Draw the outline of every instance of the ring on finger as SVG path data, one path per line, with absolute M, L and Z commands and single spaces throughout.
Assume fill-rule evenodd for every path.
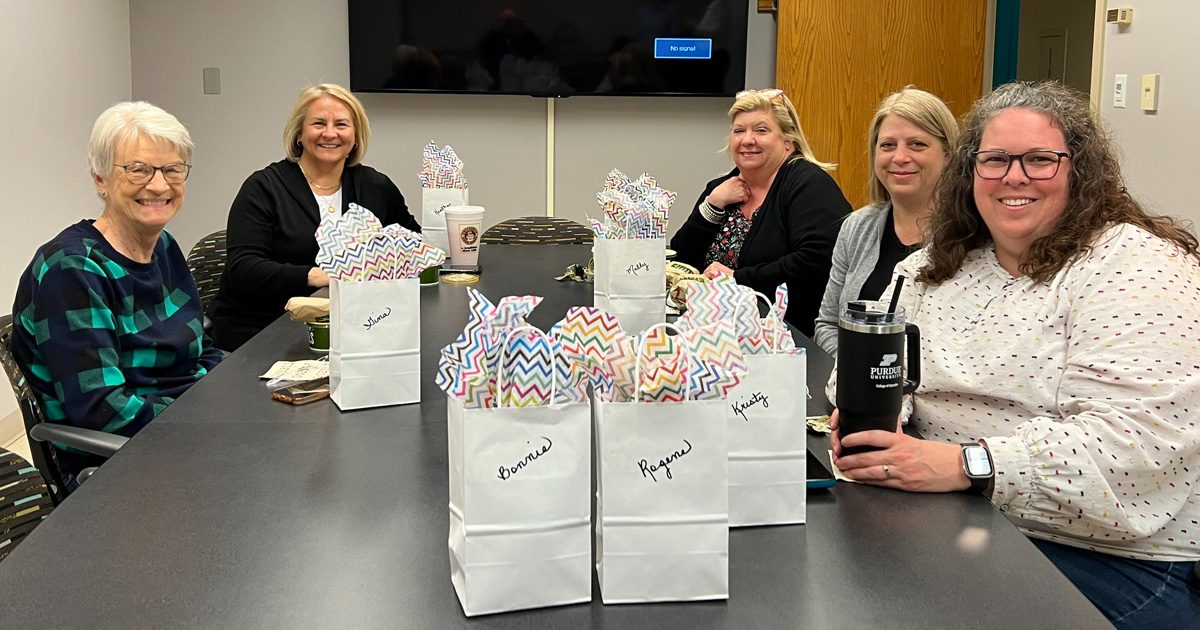
M 889 464 L 884 463 L 886 464 L 883 464 L 883 470 L 885 474 L 885 478 L 890 479 L 890 469 Z

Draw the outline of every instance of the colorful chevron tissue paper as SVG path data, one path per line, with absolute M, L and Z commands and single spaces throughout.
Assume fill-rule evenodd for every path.
M 544 405 L 551 401 L 560 402 L 576 399 L 567 390 L 568 385 L 561 375 L 556 376 L 556 358 L 560 352 L 558 342 L 526 324 L 525 319 L 543 298 L 536 296 L 507 296 L 494 305 L 478 291 L 467 287 L 469 299 L 468 323 L 457 339 L 442 350 L 435 382 L 447 395 L 464 400 L 465 408 L 491 408 L 499 405 L 508 406 Z
M 746 374 L 745 361 L 732 323 L 720 321 L 686 330 L 673 338 L 660 329 L 652 329 L 645 338 L 624 333 L 612 314 L 593 307 L 574 307 L 545 334 L 530 326 L 524 320 L 543 298 L 535 296 L 508 296 L 494 305 L 475 289 L 468 288 L 469 302 L 468 323 L 457 339 L 442 350 L 435 383 L 450 396 L 463 400 L 466 408 L 516 407 L 571 402 L 587 402 L 589 384 L 597 396 L 616 401 L 633 400 L 635 376 L 640 381 L 639 400 L 653 402 L 723 398 Z M 637 348 L 645 346 L 640 360 L 635 361 Z
M 365 208 L 351 202 L 341 218 L 320 223 L 315 235 L 318 246 L 317 265 L 332 279 L 343 281 L 362 281 L 416 278 L 423 269 L 442 264 L 447 254 L 437 247 L 423 242 L 419 234 L 396 225 L 383 226 L 375 215 Z
M 605 179 L 604 189 L 596 195 L 603 214 L 600 220 L 589 218 L 589 224 L 597 237 L 612 239 L 658 239 L 665 238 L 669 212 L 677 193 L 660 188 L 653 176 L 646 173 L 635 180 L 614 168 Z
M 782 317 L 787 305 L 787 284 L 780 285 L 776 290 L 775 305 L 765 318 L 759 318 L 758 304 L 759 296 L 753 289 L 738 284 L 731 277 L 721 276 L 707 283 L 691 283 L 686 286 L 688 310 L 680 317 L 679 323 L 685 330 L 704 327 L 709 322 L 717 320 L 732 322 L 740 348 L 744 354 L 781 353 L 799 353 Z M 769 303 L 769 299 L 763 296 L 763 300 Z
M 453 188 L 464 189 L 468 187 L 463 171 L 464 165 L 449 144 L 440 150 L 432 139 L 423 149 L 422 170 L 418 174 L 423 188 Z

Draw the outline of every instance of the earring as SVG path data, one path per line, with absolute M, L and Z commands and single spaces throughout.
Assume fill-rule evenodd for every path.
M 97 188 L 97 191 L 100 196 L 106 198 L 106 193 L 103 189 Z

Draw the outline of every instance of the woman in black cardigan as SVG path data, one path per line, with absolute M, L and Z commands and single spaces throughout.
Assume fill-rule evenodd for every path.
M 398 188 L 387 176 L 361 163 L 370 138 L 369 123 L 360 101 L 341 86 L 323 84 L 303 90 L 293 107 L 283 134 L 287 157 L 252 174 L 244 183 L 231 208 L 227 226 L 227 263 L 213 308 L 214 345 L 229 352 L 235 350 L 282 314 L 288 298 L 309 295 L 317 288 L 329 285 L 328 276 L 315 265 L 317 250 L 315 235 L 319 223 L 341 216 L 351 202 L 370 210 L 384 225 L 397 224 L 415 231 L 421 231 Z
M 709 182 L 687 221 L 670 240 L 679 261 L 704 270 L 705 276 L 732 275 L 737 282 L 771 297 L 779 284 L 787 283 L 790 303 L 784 319 L 810 337 L 829 275 L 833 249 L 842 219 L 853 210 L 836 184 L 824 170 L 834 166 L 816 161 L 800 126 L 795 109 L 782 90 L 753 90 L 739 93 L 729 113 L 732 122 L 728 148 L 736 167 L 728 174 Z

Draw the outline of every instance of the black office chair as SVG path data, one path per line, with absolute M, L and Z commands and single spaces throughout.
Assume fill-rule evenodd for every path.
M 0 561 L 4 560 L 27 535 L 53 510 L 54 504 L 49 491 L 39 471 L 22 457 L 0 447 Z
M 505 220 L 487 229 L 482 236 L 481 242 L 487 244 L 585 244 L 593 242 L 593 234 L 590 229 L 576 222 L 560 217 L 539 217 L 535 216 Z
M 110 457 L 128 441 L 126 437 L 68 425 L 46 422 L 36 395 L 10 352 L 13 333 L 13 315 L 0 316 L 0 362 L 8 378 L 19 406 L 30 442 L 31 452 L 36 468 L 40 471 L 52 502 L 56 505 L 66 498 L 69 479 L 65 479 L 58 462 L 57 449 L 53 443 L 62 444 L 85 452 L 103 457 Z M 83 483 L 96 469 L 88 467 L 75 478 L 76 483 Z
M 196 243 L 187 256 L 187 263 L 197 287 L 204 315 L 203 328 L 206 334 L 211 334 L 210 307 L 218 292 L 220 279 L 225 267 L 227 254 L 226 249 L 226 230 L 219 230 L 208 235 Z

